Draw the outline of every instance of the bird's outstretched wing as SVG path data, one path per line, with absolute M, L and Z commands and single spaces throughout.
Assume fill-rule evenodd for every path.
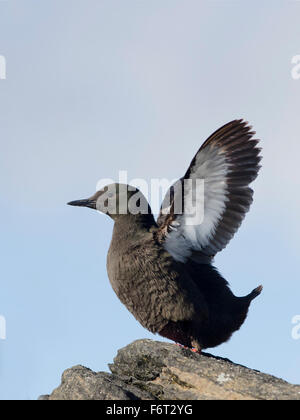
M 200 262 L 207 263 L 211 261 L 214 255 L 225 247 L 238 229 L 253 200 L 253 192 L 249 185 L 257 176 L 260 167 L 259 163 L 261 159 L 259 155 L 261 149 L 257 147 L 258 140 L 252 138 L 254 134 L 247 122 L 240 120 L 235 120 L 220 128 L 205 141 L 193 159 L 185 175 L 171 187 L 163 201 L 157 222 L 158 226 L 158 239 L 175 260 L 184 262 L 188 257 Z

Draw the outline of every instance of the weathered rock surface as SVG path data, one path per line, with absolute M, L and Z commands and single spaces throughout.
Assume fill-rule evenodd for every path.
M 109 365 L 112 374 L 104 372 L 96 373 L 85 367 L 77 366 L 67 370 L 63 373 L 61 385 L 48 396 L 40 397 L 45 400 L 201 400 L 211 399 L 234 400 L 257 400 L 264 399 L 269 400 L 300 399 L 300 385 L 293 385 L 275 377 L 235 364 L 228 360 L 215 357 L 205 353 L 201 355 L 169 343 L 158 342 L 150 340 L 138 340 L 118 351 L 113 364 Z

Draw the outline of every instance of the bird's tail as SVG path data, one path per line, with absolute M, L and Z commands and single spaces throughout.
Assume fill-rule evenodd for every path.
M 263 289 L 263 286 L 261 285 L 257 287 L 250 293 L 250 294 L 245 297 L 248 298 L 250 302 L 254 299 L 259 295 L 260 295 Z

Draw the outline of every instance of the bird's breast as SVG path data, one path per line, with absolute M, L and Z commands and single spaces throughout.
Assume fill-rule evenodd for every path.
M 108 253 L 107 260 L 107 268 L 109 279 L 113 289 L 121 301 L 143 326 L 153 332 L 157 332 L 161 330 L 170 319 L 176 320 L 189 319 L 194 315 L 193 295 L 197 301 L 202 297 L 197 298 L 196 293 L 189 293 L 189 280 L 182 271 L 178 271 L 177 263 L 173 259 L 162 247 L 155 242 L 153 238 L 149 235 L 141 241 L 127 242 L 123 245 L 122 241 L 117 242 L 113 240 Z
M 160 329 L 162 324 L 164 324 L 159 308 L 158 295 L 155 285 L 157 278 L 150 267 L 154 264 L 151 255 L 151 247 L 148 243 L 146 252 L 144 244 L 137 244 L 131 245 L 127 243 L 125 248 L 120 242 L 118 245 L 112 243 L 109 250 L 107 258 L 107 269 L 109 280 L 114 291 L 120 300 L 143 326 L 154 332 Z

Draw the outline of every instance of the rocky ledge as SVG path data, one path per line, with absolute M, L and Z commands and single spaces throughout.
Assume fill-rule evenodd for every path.
M 81 366 L 72 367 L 63 373 L 61 385 L 49 395 L 40 397 L 43 400 L 213 400 L 275 400 L 300 399 L 300 385 L 293 385 L 270 375 L 235 364 L 227 359 L 218 358 L 206 353 L 200 355 L 188 350 L 169 343 L 146 340 L 137 340 L 119 351 L 113 362 L 109 367 L 112 373 L 102 372 L 96 373 L 85 367 Z

